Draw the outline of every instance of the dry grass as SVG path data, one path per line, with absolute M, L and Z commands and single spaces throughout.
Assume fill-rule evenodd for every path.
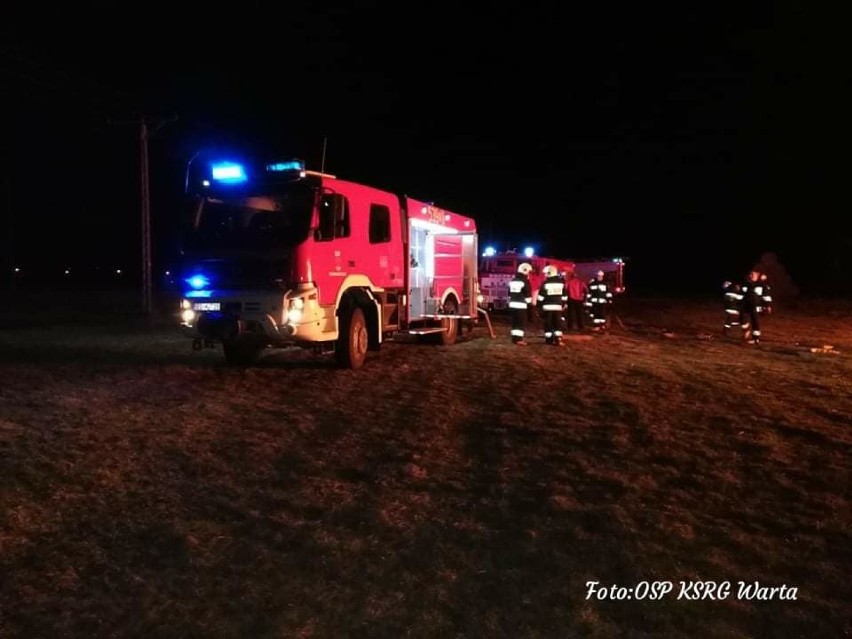
M 5 637 L 728 637 L 839 637 L 851 632 L 850 454 L 852 447 L 852 308 L 829 316 L 824 305 L 782 312 L 767 321 L 765 344 L 756 349 L 718 336 L 721 306 L 648 300 L 622 312 L 625 328 L 557 350 L 536 339 L 526 350 L 510 346 L 503 324 L 492 342 L 481 329 L 453 348 L 390 343 L 359 372 L 340 371 L 297 350 L 272 354 L 248 371 L 224 367 L 221 351 L 198 353 L 170 330 L 115 323 L 8 329 L 0 333 L 0 632 Z M 745 601 L 732 596 L 723 601 L 678 601 L 678 581 L 699 579 L 797 587 L 797 601 Z M 660 601 L 587 601 L 588 580 L 630 586 L 644 580 L 673 580 L 676 590 Z M 805 347 L 832 343 L 840 354 L 813 354 Z

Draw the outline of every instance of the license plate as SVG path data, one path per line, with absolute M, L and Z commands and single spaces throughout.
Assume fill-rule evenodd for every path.
M 221 311 L 221 306 L 220 302 L 197 302 L 193 304 L 193 310 L 200 311 Z

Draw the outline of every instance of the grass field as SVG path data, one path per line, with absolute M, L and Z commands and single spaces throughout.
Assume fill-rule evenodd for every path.
M 722 304 L 648 299 L 626 305 L 611 335 L 572 339 L 566 349 L 547 348 L 539 336 L 525 349 L 511 346 L 506 325 L 496 318 L 494 341 L 480 328 L 452 347 L 390 342 L 359 371 L 335 370 L 328 361 L 297 350 L 271 353 L 249 370 L 226 367 L 220 350 L 195 353 L 171 326 L 89 317 L 32 326 L 19 314 L 0 329 L 0 637 L 617 637 L 839 637 L 852 635 L 852 455 L 852 307 L 812 302 L 770 316 L 759 348 L 721 337 Z M 673 590 L 661 599 L 603 600 L 587 597 L 588 581 L 630 588 L 644 582 L 672 582 Z M 732 582 L 732 593 L 722 601 L 680 598 L 680 581 Z M 739 598 L 739 581 L 795 590 L 795 600 Z M 829 343 L 834 352 L 810 352 Z

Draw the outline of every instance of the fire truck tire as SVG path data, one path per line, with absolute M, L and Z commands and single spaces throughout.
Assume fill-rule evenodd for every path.
M 223 341 L 223 348 L 226 361 L 229 365 L 249 365 L 256 361 L 265 345 L 258 343 L 236 339 Z
M 346 315 L 341 318 L 340 327 L 340 336 L 336 344 L 335 355 L 338 365 L 343 368 L 356 369 L 364 365 L 367 353 L 369 338 L 368 331 L 363 311 L 358 307 L 354 307 Z
M 443 318 L 441 321 L 441 326 L 444 330 L 440 333 L 438 333 L 438 340 L 441 345 L 451 345 L 455 343 L 459 332 L 459 320 L 455 318 Z M 446 312 L 451 313 L 455 313 L 457 309 L 453 301 L 449 301 L 446 307 Z

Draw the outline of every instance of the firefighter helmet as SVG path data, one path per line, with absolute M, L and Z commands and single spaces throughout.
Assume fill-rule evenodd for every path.
M 551 265 L 546 265 L 543 270 L 543 275 L 546 277 L 553 277 L 557 275 L 557 270 L 555 266 Z
M 531 264 L 524 262 L 518 266 L 517 272 L 525 275 L 529 275 L 532 270 Z

